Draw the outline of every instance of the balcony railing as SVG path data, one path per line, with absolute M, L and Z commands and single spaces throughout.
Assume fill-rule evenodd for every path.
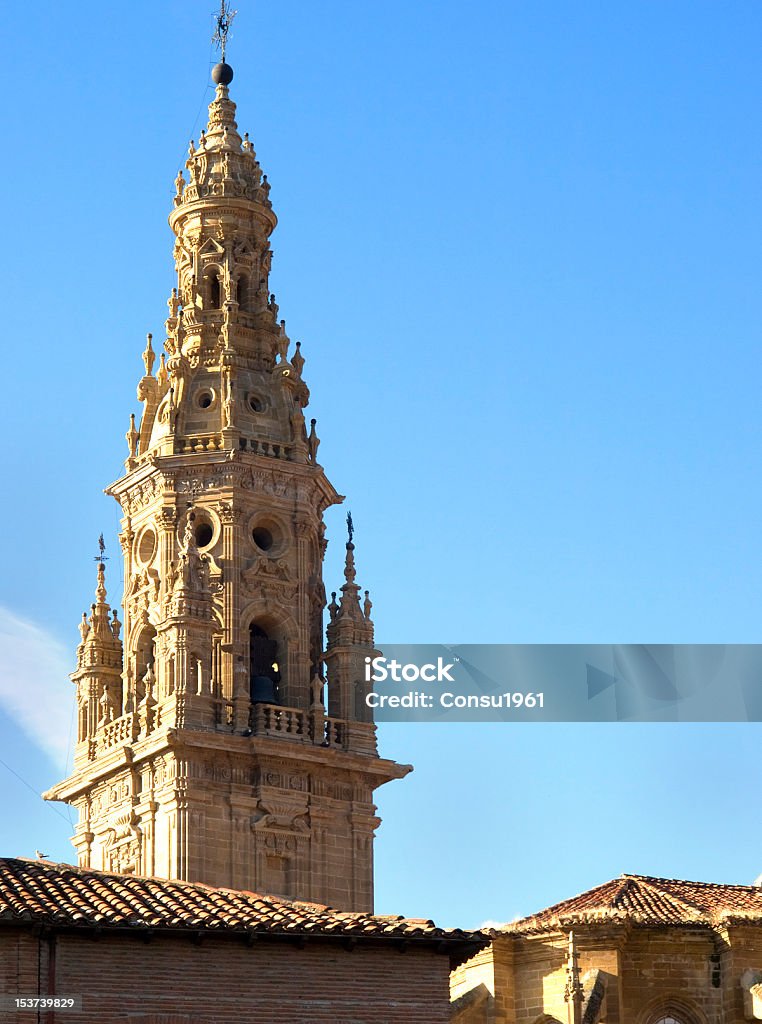
M 252 708 L 250 718 L 250 727 L 253 735 L 281 738 L 333 748 L 345 748 L 347 739 L 346 722 L 340 719 L 314 715 L 296 708 L 257 702 Z
M 98 746 L 101 751 L 133 742 L 136 734 L 134 715 L 130 713 L 118 718 L 106 725 L 98 738 Z
M 280 737 L 305 742 L 310 740 L 307 716 L 305 712 L 298 709 L 269 704 L 259 703 L 253 705 L 250 720 L 250 727 L 254 735 Z

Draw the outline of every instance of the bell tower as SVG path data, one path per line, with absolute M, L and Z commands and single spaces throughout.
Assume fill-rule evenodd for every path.
M 72 774 L 44 795 L 76 806 L 80 816 L 73 839 L 81 866 L 196 881 L 327 903 L 339 909 L 373 910 L 374 789 L 411 769 L 378 757 L 375 726 L 365 701 L 364 658 L 376 654 L 368 593 L 363 601 L 356 581 L 351 523 L 340 602 L 330 602 L 327 647 L 323 642 L 326 599 L 322 575 L 326 509 L 342 501 L 319 463 L 316 419 L 304 420 L 309 397 L 299 342 L 292 346 L 269 283 L 271 234 L 276 225 L 268 184 L 247 134 L 241 137 L 229 88 L 234 73 L 224 59 L 212 70 L 216 89 L 207 124 L 176 180 L 171 218 L 177 284 L 169 298 L 166 337 L 157 367 L 151 334 L 142 355 L 145 372 L 136 389 L 143 408 L 139 423 L 131 416 L 125 474 L 107 489 L 122 508 L 120 539 L 124 561 L 123 640 L 116 611 L 109 618 L 104 563 L 99 560 L 96 602 L 82 623 L 75 682 L 78 730 Z

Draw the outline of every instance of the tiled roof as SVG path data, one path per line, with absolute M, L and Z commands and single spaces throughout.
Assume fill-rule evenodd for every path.
M 0 858 L 0 924 L 29 922 L 68 927 L 124 928 L 255 933 L 276 937 L 307 936 L 433 941 L 449 949 L 485 939 L 478 933 L 439 929 L 429 920 L 337 911 L 321 905 L 186 882 L 108 873 L 38 860 Z
M 754 885 L 734 885 L 698 882 L 627 874 L 552 906 L 534 915 L 515 921 L 500 930 L 504 932 L 524 934 L 565 929 L 582 924 L 593 925 L 628 921 L 636 925 L 715 926 L 724 923 L 762 923 L 762 887 Z

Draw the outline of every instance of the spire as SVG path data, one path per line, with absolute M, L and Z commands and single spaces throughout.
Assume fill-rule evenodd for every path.
M 346 519 L 348 538 L 346 546 L 344 573 L 345 582 L 341 588 L 341 597 L 335 611 L 330 607 L 331 621 L 328 628 L 330 642 L 341 642 L 340 635 L 345 641 L 350 632 L 355 639 L 372 642 L 373 627 L 369 616 L 371 605 L 366 591 L 364 608 L 360 600 L 361 588 L 356 581 L 355 547 L 353 540 L 355 530 L 351 512 L 348 512 Z
M 339 615 L 347 614 L 354 618 L 361 614 L 359 597 L 360 588 L 356 583 L 356 569 L 354 555 L 355 547 L 353 543 L 354 527 L 351 511 L 347 513 L 346 521 L 348 536 L 346 547 L 345 566 L 344 571 L 345 583 L 341 588 L 342 597 L 341 598 Z
M 106 604 L 105 599 L 107 595 L 105 584 L 105 564 L 101 559 L 98 564 L 97 574 L 98 572 L 96 591 L 97 607 L 102 608 Z
M 92 604 L 89 617 L 84 612 L 80 624 L 81 642 L 79 648 L 79 668 L 89 665 L 110 664 L 117 649 L 121 652 L 121 644 L 119 637 L 121 626 L 116 610 L 110 615 L 111 609 L 106 600 L 107 596 L 105 577 L 105 546 L 102 533 L 99 539 L 100 553 L 96 556 L 97 572 L 95 595 L 96 601 Z
M 361 590 L 356 581 L 354 526 L 352 515 L 347 513 L 347 537 L 344 572 L 345 579 L 337 606 L 335 593 L 328 608 L 330 619 L 326 629 L 327 643 L 324 659 L 327 669 L 329 714 L 351 721 L 355 732 L 354 742 L 369 752 L 376 751 L 375 728 L 367 701 L 367 695 L 372 686 L 366 677 L 367 661 L 378 654 L 374 646 L 374 626 L 370 618 L 371 604 L 367 590 L 361 605 Z

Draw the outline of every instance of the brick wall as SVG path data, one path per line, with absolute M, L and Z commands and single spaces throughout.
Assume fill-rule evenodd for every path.
M 445 955 L 411 946 L 404 953 L 391 944 L 358 944 L 351 950 L 338 943 L 309 942 L 301 949 L 286 942 L 256 941 L 251 947 L 242 941 L 212 938 L 195 945 L 192 939 L 157 936 L 147 943 L 137 936 L 103 933 L 98 937 L 63 935 L 56 936 L 55 970 L 57 994 L 84 996 L 83 1013 L 58 1014 L 54 1024 L 129 1022 L 135 1024 L 239 1024 L 250 1021 L 267 1024 L 444 1024 L 449 1021 L 449 958 Z M 38 943 L 27 931 L 0 928 L 0 992 L 37 994 Z M 21 1024 L 37 1019 L 35 1014 L 10 1014 L 0 1020 Z M 47 978 L 47 942 L 40 944 L 43 980 Z

